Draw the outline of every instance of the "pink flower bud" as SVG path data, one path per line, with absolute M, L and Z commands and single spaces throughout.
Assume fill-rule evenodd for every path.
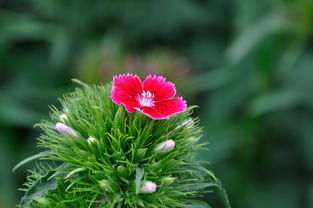
M 77 134 L 73 129 L 68 126 L 64 124 L 59 122 L 60 123 L 56 123 L 55 128 L 59 133 L 66 137 L 70 138 L 70 136 L 77 136 Z
M 143 185 L 140 190 L 141 193 L 152 193 L 156 191 L 157 186 L 154 182 L 148 181 L 147 181 L 143 183 Z
M 175 141 L 171 140 L 167 140 L 163 142 L 158 145 L 155 150 L 158 151 L 167 152 L 173 150 L 175 147 Z

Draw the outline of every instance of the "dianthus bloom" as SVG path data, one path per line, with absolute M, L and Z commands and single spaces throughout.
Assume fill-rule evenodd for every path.
M 121 75 L 113 77 L 113 85 L 111 94 L 111 98 L 113 102 L 119 105 L 124 105 L 126 111 L 131 112 L 139 111 L 153 119 L 169 119 L 169 116 L 181 112 L 185 111 L 187 106 L 185 101 L 182 97 L 178 97 L 174 98 L 176 91 L 174 84 L 166 81 L 166 79 L 161 76 L 153 76 L 149 75 L 143 83 L 137 75 L 128 74 L 126 75 Z

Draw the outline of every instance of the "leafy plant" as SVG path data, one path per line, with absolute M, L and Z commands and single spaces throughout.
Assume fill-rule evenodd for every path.
M 209 171 L 201 167 L 199 163 L 194 160 L 195 151 L 204 146 L 196 143 L 201 138 L 201 129 L 198 125 L 199 120 L 191 117 L 193 107 L 189 107 L 187 111 L 176 115 L 167 120 L 154 120 L 138 112 L 134 113 L 127 113 L 123 107 L 115 104 L 110 100 L 111 85 L 90 86 L 83 84 L 83 89 L 77 88 L 74 92 L 67 94 L 60 100 L 62 107 L 61 111 L 52 106 L 51 121 L 44 121 L 36 126 L 42 129 L 44 133 L 40 136 L 38 145 L 44 150 L 42 152 L 21 162 L 18 167 L 34 159 L 43 160 L 31 174 L 24 190 L 25 194 L 19 207 L 44 207 L 49 208 L 56 207 L 61 208 L 70 207 L 74 208 L 89 207 L 152 207 L 157 208 L 164 207 L 204 207 L 205 203 L 192 200 L 201 197 L 204 193 L 215 190 L 223 194 L 226 206 L 230 207 L 225 193 L 218 179 Z M 175 146 L 167 147 L 164 142 L 175 141 Z

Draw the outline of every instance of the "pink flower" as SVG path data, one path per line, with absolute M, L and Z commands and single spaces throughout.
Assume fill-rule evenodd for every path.
M 187 106 L 185 100 L 181 97 L 172 98 L 176 95 L 176 90 L 174 84 L 166 81 L 166 79 L 161 76 L 153 76 L 149 75 L 143 83 L 137 75 L 128 74 L 124 75 L 114 76 L 113 81 L 113 85 L 111 94 L 111 98 L 113 102 L 119 105 L 124 105 L 126 111 L 131 112 L 139 111 L 153 119 L 169 119 L 169 116 L 181 112 L 185 111 Z

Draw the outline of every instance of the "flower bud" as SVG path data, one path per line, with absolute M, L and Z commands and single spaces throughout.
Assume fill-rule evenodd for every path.
M 144 158 L 146 154 L 147 148 L 139 148 L 138 150 L 137 148 L 136 156 L 136 160 L 139 161 Z
M 109 180 L 102 180 L 97 182 L 99 183 L 101 189 L 107 192 L 111 193 L 115 193 L 119 190 L 119 186 L 118 185 L 115 181 Z
M 167 152 L 173 150 L 175 146 L 175 141 L 171 140 L 167 140 L 163 142 L 158 145 L 155 150 L 158 151 Z
M 90 136 L 87 140 L 87 141 L 89 145 L 97 141 L 95 138 L 91 137 Z
M 145 181 L 140 189 L 140 192 L 143 193 L 152 193 L 156 191 L 157 186 L 154 182 L 148 181 L 146 181 L 146 183 Z
M 169 176 L 165 176 L 167 177 L 163 177 L 161 180 L 161 183 L 165 185 L 168 185 L 174 182 L 177 178 Z
M 73 129 L 68 126 L 64 124 L 59 122 L 59 124 L 58 122 L 55 126 L 55 129 L 61 134 L 66 137 L 70 138 L 70 136 L 77 136 L 77 134 Z
M 68 118 L 66 114 L 62 114 L 61 116 L 60 114 L 60 120 L 63 122 L 65 122 Z
M 119 165 L 117 168 L 117 175 L 120 177 L 126 178 L 128 174 L 128 172 L 127 168 L 123 167 L 125 166 Z

